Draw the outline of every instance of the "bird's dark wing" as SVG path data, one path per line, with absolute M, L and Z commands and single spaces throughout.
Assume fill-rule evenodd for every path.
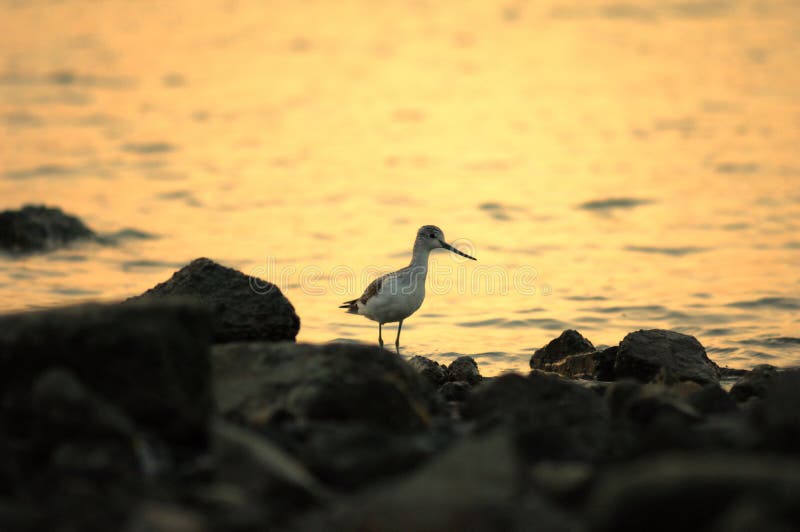
M 369 299 L 378 294 L 381 288 L 383 282 L 386 276 L 381 277 L 377 278 L 371 283 L 368 286 L 362 295 L 358 300 L 364 305 Z

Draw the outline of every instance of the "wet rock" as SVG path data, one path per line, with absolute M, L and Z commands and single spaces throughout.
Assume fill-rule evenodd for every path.
M 474 359 L 468 356 L 460 356 L 450 363 L 448 370 L 449 380 L 466 382 L 472 385 L 478 384 L 482 379 L 478 366 Z
M 542 369 L 560 374 L 566 377 L 584 379 L 594 379 L 602 381 L 613 381 L 615 378 L 614 368 L 616 357 L 617 347 L 613 346 L 601 351 L 595 351 L 567 356 L 556 363 L 549 364 L 545 364 Z
M 466 399 L 472 387 L 468 382 L 462 381 L 452 381 L 443 384 L 439 389 L 439 393 L 444 400 L 461 402 Z
M 778 511 L 793 517 L 796 524 L 800 505 L 800 465 L 797 461 L 741 454 L 713 453 L 715 454 L 650 456 L 639 461 L 609 469 L 596 483 L 588 504 L 590 518 L 598 531 L 623 530 L 652 530 L 657 531 L 702 530 L 722 518 L 724 512 L 743 497 L 757 494 L 765 500 L 777 502 Z
M 633 378 L 643 382 L 651 382 L 663 370 L 679 381 L 690 380 L 703 384 L 719 382 L 719 369 L 707 356 L 704 348 L 694 337 L 671 331 L 655 329 L 636 331 L 627 335 L 620 344 L 617 354 L 614 370 L 617 378 Z
M 746 373 L 739 378 L 732 387 L 729 394 L 737 401 L 742 402 L 747 400 L 752 397 L 764 398 L 766 395 L 768 387 L 778 370 L 774 365 L 763 364 L 754 367 L 751 371 Z
M 42 206 L 28 205 L 19 210 L 7 210 L 0 213 L 0 250 L 23 253 L 47 251 L 55 249 L 76 241 L 93 239 L 97 236 L 79 218 L 66 214 L 58 208 Z
M 522 465 L 507 434 L 501 433 L 478 438 L 472 438 L 462 441 L 415 472 L 408 476 L 363 492 L 353 500 L 305 519 L 297 529 L 304 531 L 329 530 L 368 530 L 378 532 L 389 532 L 453 530 L 491 531 L 498 530 L 530 530 L 532 522 L 541 530 L 583 530 L 580 525 L 533 494 L 522 494 Z
M 263 343 L 238 343 L 215 346 L 212 353 L 215 392 L 220 412 L 243 421 L 252 426 L 262 426 L 274 419 L 284 417 L 294 420 L 351 423 L 362 423 L 375 429 L 399 432 L 412 432 L 430 427 L 432 412 L 440 406 L 433 388 L 412 368 L 397 355 L 374 346 L 330 343 L 322 344 Z
M 206 434 L 206 422 L 212 409 L 212 401 L 208 347 L 209 317 L 204 310 L 188 301 L 164 301 L 115 305 L 87 305 L 0 316 L 0 419 L 8 431 L 29 432 L 34 407 L 31 403 L 32 390 L 39 379 L 34 397 L 41 405 L 60 394 L 65 406 L 74 399 L 78 408 L 82 400 L 80 387 L 62 374 L 44 382 L 38 378 L 53 368 L 65 368 L 92 393 L 121 411 L 140 427 L 158 434 L 167 441 L 186 444 L 191 447 L 202 445 Z
M 546 346 L 535 351 L 530 361 L 530 367 L 533 369 L 541 369 L 548 370 L 548 366 L 560 361 L 568 356 L 595 351 L 593 344 L 578 332 L 574 330 L 565 330 L 559 337 L 552 340 Z
M 409 360 L 409 364 L 414 369 L 434 386 L 440 386 L 448 380 L 449 375 L 446 367 L 432 360 L 418 355 L 413 357 Z
M 534 371 L 527 378 L 517 374 L 503 375 L 474 389 L 464 405 L 462 412 L 464 418 L 476 421 L 480 431 L 499 426 L 506 426 L 514 433 L 524 454 L 531 460 L 555 459 L 566 460 L 592 460 L 600 457 L 605 453 L 608 440 L 608 409 L 604 400 L 593 391 L 558 377 Z
M 133 299 L 155 299 L 178 296 L 196 299 L 211 308 L 215 317 L 212 328 L 213 341 L 217 343 L 250 340 L 271 341 L 294 340 L 299 330 L 300 321 L 292 305 L 276 286 L 266 281 L 248 276 L 236 270 L 222 266 L 206 258 L 198 258 L 178 271 L 169 279 Z

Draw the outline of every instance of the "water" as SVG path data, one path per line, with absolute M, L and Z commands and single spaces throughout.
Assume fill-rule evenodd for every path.
M 0 259 L 0 311 L 17 310 L 91 300 L 114 300 L 141 293 L 196 256 L 206 256 L 279 283 L 302 317 L 299 341 L 377 341 L 374 323 L 336 309 L 339 302 L 358 296 L 373 275 L 406 265 L 417 226 L 434 223 L 480 260 L 477 264 L 436 253 L 429 294 L 421 310 L 403 326 L 406 354 L 433 355 L 444 361 L 463 353 L 476 355 L 484 374 L 526 369 L 530 354 L 565 328 L 577 328 L 596 344 L 615 345 L 628 331 L 659 326 L 696 335 L 718 363 L 742 368 L 761 363 L 796 366 L 800 357 L 800 30 L 800 4 L 791 0 L 587 2 L 379 2 L 30 2 L 4 1 L 0 10 L 0 209 L 35 202 L 61 206 L 104 234 L 135 228 L 115 246 L 86 245 L 40 256 Z

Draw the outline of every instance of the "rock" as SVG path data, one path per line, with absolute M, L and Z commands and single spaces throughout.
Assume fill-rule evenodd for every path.
M 742 402 L 747 400 L 752 397 L 762 398 L 766 396 L 768 386 L 778 371 L 776 367 L 768 364 L 756 365 L 751 371 L 740 377 L 731 388 L 730 395 L 737 401 Z
M 374 346 L 332 343 L 319 345 L 284 343 L 239 343 L 215 346 L 212 353 L 215 392 L 220 412 L 227 416 L 233 416 L 251 426 L 263 426 L 278 416 L 296 420 L 349 423 L 357 422 L 381 431 L 414 432 L 430 427 L 432 411 L 440 407 L 433 389 L 420 375 L 397 355 Z
M 432 360 L 418 355 L 413 357 L 409 361 L 409 365 L 419 373 L 434 386 L 440 386 L 448 380 L 448 372 L 446 367 Z
M 766 386 L 764 397 L 750 412 L 751 422 L 763 438 L 762 447 L 771 450 L 796 454 L 800 454 L 800 370 L 788 370 L 774 375 Z
M 590 518 L 597 531 L 630 530 L 649 530 L 670 532 L 677 530 L 706 530 L 708 526 L 718 520 L 728 508 L 738 503 L 742 497 L 757 494 L 765 500 L 776 502 L 780 511 L 793 516 L 796 524 L 800 505 L 800 463 L 790 460 L 741 454 L 713 453 L 715 454 L 648 456 L 639 461 L 619 466 L 609 470 L 596 481 L 588 505 Z
M 736 401 L 717 384 L 709 383 L 689 396 L 689 401 L 691 405 L 704 415 L 715 414 L 724 414 L 736 411 L 737 407 Z
M 169 279 L 133 299 L 156 299 L 175 296 L 194 298 L 209 306 L 214 314 L 212 332 L 213 340 L 218 343 L 250 340 L 271 341 L 294 340 L 299 330 L 300 321 L 292 305 L 276 286 L 266 281 L 248 276 L 236 270 L 222 266 L 206 258 L 199 258 L 179 270 Z
M 574 330 L 565 330 L 559 337 L 549 342 L 546 346 L 535 351 L 530 361 L 530 367 L 534 369 L 547 369 L 548 365 L 558 362 L 570 355 L 572 355 L 595 351 L 593 344 L 578 332 Z
M 223 420 L 216 420 L 212 426 L 212 452 L 216 481 L 236 486 L 245 492 L 253 505 L 260 510 L 260 521 L 274 523 L 281 522 L 315 505 L 330 499 L 331 495 L 309 472 L 304 466 L 272 442 L 252 431 L 232 424 Z
M 174 504 L 161 503 L 153 501 L 141 504 L 132 512 L 130 518 L 121 530 L 127 532 L 211 532 L 202 516 L 197 512 L 193 512 Z
M 536 464 L 530 469 L 531 479 L 534 487 L 551 498 L 564 505 L 573 506 L 579 506 L 583 504 L 588 494 L 595 475 L 595 467 L 589 463 L 573 461 L 559 462 L 544 461 Z
M 797 529 L 797 523 L 800 516 L 786 515 L 781 506 L 781 502 L 768 500 L 764 497 L 757 494 L 746 494 L 730 504 L 706 530 L 710 532 L 750 532 L 756 530 L 760 532 L 791 532 Z
M 473 358 L 468 356 L 460 356 L 450 363 L 448 367 L 449 380 L 466 382 L 472 385 L 478 384 L 482 379 L 477 364 Z
M 318 421 L 310 423 L 285 423 L 278 430 L 266 431 L 272 437 L 301 462 L 321 481 L 340 490 L 350 491 L 380 480 L 408 472 L 447 444 L 452 439 L 452 435 L 436 430 L 414 433 L 400 433 L 375 429 L 362 423 L 327 423 Z
M 677 380 L 690 380 L 702 384 L 719 382 L 719 369 L 707 356 L 704 348 L 694 337 L 671 331 L 655 329 L 636 331 L 627 335 L 620 344 L 614 369 L 617 378 L 633 378 L 643 382 L 648 382 L 654 379 L 663 369 Z
M 551 364 L 544 364 L 542 369 L 560 374 L 570 378 L 587 379 L 594 379 L 602 381 L 613 381 L 615 378 L 614 368 L 616 357 L 617 347 L 613 346 L 601 351 L 595 351 L 567 356 L 559 361 Z
M 517 374 L 506 374 L 474 389 L 464 405 L 462 412 L 465 419 L 471 419 L 477 422 L 478 430 L 484 431 L 497 426 L 506 426 L 515 434 L 525 456 L 534 461 L 548 459 L 571 460 L 594 460 L 604 455 L 608 441 L 608 427 L 609 413 L 604 400 L 594 392 L 579 385 L 555 376 L 533 371 L 527 378 Z
M 54 368 L 65 368 L 91 393 L 115 406 L 140 427 L 158 434 L 167 441 L 196 447 L 205 441 L 207 419 L 212 410 L 212 401 L 208 347 L 209 317 L 204 310 L 189 302 L 165 300 L 115 305 L 95 304 L 0 316 L 0 419 L 8 431 L 27 432 L 34 407 L 31 403 L 32 388 L 39 379 L 33 398 L 45 405 L 53 394 L 61 394 L 61 401 L 68 406 L 71 396 L 80 404 L 81 387 L 63 376 L 43 384 L 39 377 Z
M 523 494 L 520 490 L 520 471 L 523 467 L 507 434 L 503 432 L 460 442 L 409 476 L 363 491 L 352 500 L 305 519 L 297 528 L 302 531 L 331 530 L 369 530 L 374 532 L 460 530 L 483 531 L 506 530 L 515 531 L 530 530 L 532 522 L 540 530 L 583 530 L 580 525 L 532 493 Z
M 79 218 L 66 214 L 58 208 L 28 205 L 19 210 L 7 210 L 0 213 L 0 250 L 18 253 L 49 251 L 76 241 L 93 239 L 97 236 Z
M 465 400 L 469 393 L 472 387 L 468 382 L 462 381 L 452 381 L 443 384 L 439 389 L 439 394 L 447 401 L 456 401 L 460 402 Z

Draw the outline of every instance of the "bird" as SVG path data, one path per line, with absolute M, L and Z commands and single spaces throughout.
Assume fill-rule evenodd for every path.
M 446 242 L 443 231 L 435 225 L 423 225 L 417 232 L 413 247 L 411 262 L 408 266 L 377 278 L 369 284 L 364 292 L 359 298 L 344 302 L 338 307 L 346 309 L 347 313 L 361 315 L 379 323 L 379 334 L 378 341 L 381 348 L 384 344 L 382 337 L 382 326 L 387 323 L 399 322 L 395 344 L 398 355 L 400 351 L 400 337 L 403 321 L 421 307 L 425 296 L 425 281 L 427 276 L 429 255 L 432 250 L 442 248 L 472 260 L 477 259 L 457 249 Z

